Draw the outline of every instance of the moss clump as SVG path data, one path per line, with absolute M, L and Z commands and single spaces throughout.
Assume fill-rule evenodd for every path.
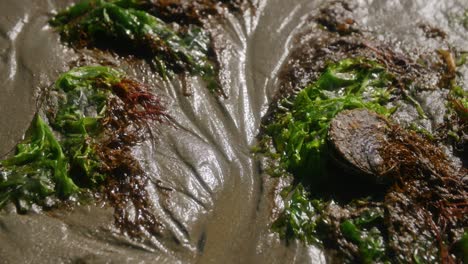
M 335 116 L 344 110 L 362 108 L 388 116 L 393 112 L 385 106 L 393 96 L 392 84 L 398 81 L 379 64 L 368 60 L 355 58 L 342 60 L 328 66 L 317 80 L 290 98 L 283 99 L 278 110 L 272 114 L 266 127 L 263 143 L 271 141 L 270 156 L 280 162 L 274 166 L 276 170 L 293 176 L 293 185 L 283 191 L 285 210 L 272 227 L 285 239 L 297 238 L 307 243 L 313 243 L 328 249 L 337 250 L 344 263 L 378 263 L 391 261 L 402 262 L 411 260 L 416 263 L 435 262 L 450 263 L 455 260 L 454 254 L 463 254 L 463 230 L 468 222 L 464 213 L 467 209 L 467 189 L 462 179 L 463 171 L 459 171 L 453 167 L 444 152 L 416 133 L 407 131 L 388 120 L 384 121 L 387 127 L 378 144 L 373 145 L 382 161 L 383 170 L 375 173 L 392 180 L 385 185 L 378 186 L 335 169 L 336 165 L 329 157 L 332 151 L 327 144 L 330 123 Z M 359 127 L 358 122 L 370 122 L 364 115 L 362 120 L 353 120 L 349 124 Z M 463 96 L 458 95 L 459 105 Z M 358 192 L 352 188 L 359 188 Z
M 250 0 L 193 0 L 189 1 L 171 0 L 160 1 L 142 0 L 117 0 L 116 3 L 120 6 L 128 8 L 132 8 L 145 11 L 169 23 L 174 22 L 184 25 L 197 25 L 202 26 L 210 17 L 218 17 L 222 15 L 221 8 L 226 8 L 235 13 L 243 10 L 243 6 L 253 8 L 253 5 Z
M 459 86 L 453 87 L 449 96 L 449 106 L 452 111 L 452 119 L 457 119 L 460 130 L 465 131 L 465 135 L 462 136 L 462 138 L 466 137 L 466 129 L 468 121 L 468 92 L 464 90 Z
M 24 212 L 33 204 L 45 207 L 53 206 L 59 201 L 86 190 L 102 193 L 115 208 L 116 225 L 131 235 L 139 235 L 144 230 L 153 234 L 157 232 L 158 222 L 150 209 L 148 194 L 145 189 L 146 177 L 138 161 L 132 156 L 131 147 L 142 140 L 151 122 L 163 122 L 167 117 L 158 98 L 149 91 L 144 85 L 126 78 L 124 74 L 112 68 L 100 66 L 77 67 L 59 77 L 55 84 L 54 95 L 49 100 L 53 106 L 45 111 L 50 123 L 50 127 L 37 115 L 24 142 L 18 145 L 16 155 L 1 162 L 0 195 L 0 208 L 10 201 L 14 202 L 20 212 Z M 129 206 L 135 206 L 135 218 L 131 217 L 126 211 Z
M 357 246 L 357 251 L 358 255 L 357 258 L 361 263 L 372 263 L 386 261 L 388 260 L 386 245 L 382 233 L 376 226 L 382 223 L 383 219 L 383 211 L 379 208 L 372 208 L 362 212 L 358 217 L 352 219 L 344 220 L 340 225 L 340 230 L 344 238 Z
M 347 209 L 352 213 L 345 218 L 336 214 L 334 214 L 342 208 L 332 200 L 312 198 L 311 194 L 305 190 L 302 184 L 298 184 L 293 190 L 289 189 L 282 190 L 285 200 L 285 211 L 273 225 L 273 229 L 279 233 L 280 237 L 288 241 L 293 238 L 297 238 L 307 243 L 316 245 L 327 248 L 338 248 L 343 256 L 341 256 L 345 262 L 373 263 L 389 261 L 387 245 L 381 227 L 384 220 L 384 213 L 382 208 L 364 199 L 359 201 L 352 202 L 347 205 Z
M 61 146 L 49 127 L 44 122 L 40 116 L 36 115 L 24 141 L 18 145 L 14 156 L 0 162 L 0 209 L 9 202 L 14 202 L 20 212 L 27 211 L 33 203 L 43 206 L 50 206 L 52 201 L 47 201 L 48 197 L 63 198 L 67 198 L 79 190 L 70 177 L 68 171 L 68 161 L 62 150 Z
M 391 96 L 393 85 L 394 77 L 386 71 L 384 67 L 374 61 L 358 58 L 352 58 L 330 64 L 316 82 L 309 85 L 292 98 L 286 98 L 280 103 L 286 107 L 286 111 L 280 110 L 274 114 L 269 125 L 265 128 L 266 140 L 271 138 L 275 152 L 273 156 L 278 158 L 280 162 L 279 167 L 292 174 L 296 182 L 312 182 L 318 184 L 328 176 L 327 162 L 328 158 L 327 139 L 328 129 L 331 121 L 339 113 L 344 110 L 362 108 L 369 109 L 383 115 L 389 116 L 393 110 L 385 107 Z M 286 205 L 285 211 L 275 223 L 274 228 L 285 239 L 298 238 L 307 243 L 312 243 L 328 247 L 341 247 L 337 243 L 335 234 L 346 243 L 354 245 L 357 250 L 353 252 L 343 248 L 348 260 L 359 260 L 366 263 L 384 260 L 386 256 L 384 240 L 379 230 L 371 226 L 374 220 L 367 217 L 369 213 L 356 214 L 354 219 L 343 219 L 333 216 L 329 208 L 335 206 L 333 200 L 317 197 L 313 199 L 300 183 L 290 189 L 285 189 L 283 193 Z
M 309 195 L 300 183 L 294 190 L 286 189 L 282 192 L 286 202 L 284 212 L 274 224 L 273 229 L 278 232 L 283 239 L 288 239 L 292 237 L 295 237 L 309 244 L 321 244 L 317 230 L 317 225 L 321 222 L 320 213 L 325 208 L 323 201 L 319 200 L 310 200 Z
M 266 127 L 266 134 L 272 138 L 275 149 L 280 156 L 282 166 L 299 177 L 319 176 L 324 173 L 323 165 L 326 149 L 326 138 L 330 122 L 338 113 L 346 109 L 365 108 L 370 109 L 384 115 L 389 115 L 392 111 L 382 106 L 389 100 L 392 86 L 392 76 L 386 72 L 382 66 L 375 62 L 362 59 L 346 59 L 336 63 L 329 65 L 325 71 L 316 82 L 308 86 L 297 95 L 286 113 L 279 112 L 275 116 L 273 122 Z M 290 99 L 286 99 L 282 104 L 288 104 Z
M 62 133 L 63 145 L 70 162 L 70 175 L 81 186 L 103 193 L 109 202 L 115 209 L 115 223 L 123 231 L 132 236 L 139 236 L 146 232 L 155 235 L 158 231 L 159 225 L 156 217 L 152 214 L 149 198 L 145 188 L 147 177 L 139 163 L 133 156 L 131 147 L 144 139 L 150 122 L 164 122 L 167 117 L 159 99 L 142 84 L 126 78 L 123 73 L 111 68 L 98 66 L 76 68 L 62 75 L 56 82 L 56 88 L 62 98 L 58 103 L 57 109 L 49 116 L 53 127 Z M 134 207 L 135 217 L 130 216 L 127 211 L 129 207 Z
M 145 11 L 134 9 L 140 7 L 140 2 L 130 1 L 84 0 L 59 13 L 51 20 L 51 24 L 59 30 L 63 40 L 77 47 L 96 47 L 109 49 L 126 54 L 134 55 L 146 59 L 153 68 L 157 70 L 162 77 L 167 78 L 175 74 L 188 73 L 186 74 L 201 76 L 206 82 L 209 90 L 215 92 L 221 92 L 217 79 L 216 63 L 212 55 L 210 38 L 202 29 L 194 26 L 188 28 L 184 31 L 177 31 L 161 20 Z

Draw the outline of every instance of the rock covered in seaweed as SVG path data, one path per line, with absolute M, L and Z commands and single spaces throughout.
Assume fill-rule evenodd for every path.
M 72 180 L 68 172 L 69 163 L 58 140 L 50 128 L 39 115 L 36 115 L 28 131 L 25 139 L 18 145 L 14 156 L 4 160 L 0 161 L 0 210 L 10 202 L 14 203 L 19 212 L 24 212 L 30 209 L 33 204 L 45 207 L 50 207 L 54 205 L 59 198 L 64 199 L 76 194 L 79 189 Z
M 145 11 L 146 5 L 139 1 L 84 0 L 57 14 L 50 22 L 60 32 L 62 39 L 77 48 L 94 47 L 106 49 L 126 55 L 132 55 L 144 59 L 164 78 L 168 78 L 175 74 L 188 74 L 202 77 L 211 92 L 222 93 L 217 74 L 218 67 L 211 44 L 211 40 L 207 33 L 201 28 L 196 26 L 189 26 L 184 29 L 176 29 L 160 19 Z
M 225 8 L 234 13 L 238 13 L 244 9 L 252 6 L 252 3 L 248 0 L 161 0 L 157 1 L 143 0 L 119 0 L 119 2 L 124 4 L 124 5 L 138 9 L 144 10 L 160 18 L 166 22 L 174 22 L 185 25 L 198 25 L 202 26 L 210 17 L 216 17 L 221 16 Z
M 280 72 L 280 88 L 265 118 L 260 142 L 269 158 L 266 165 L 273 176 L 284 175 L 292 178 L 292 184 L 282 191 L 285 209 L 273 226 L 283 239 L 297 239 L 324 247 L 327 251 L 338 252 L 338 261 L 347 263 L 424 262 L 452 263 L 463 259 L 461 244 L 465 245 L 468 206 L 465 168 L 451 162 L 464 154 L 449 150 L 463 144 L 464 111 L 462 82 L 454 78 L 453 62 L 436 52 L 404 54 L 375 39 L 370 33 L 360 29 L 354 20 L 351 6 L 344 1 L 333 1 L 310 20 L 312 27 L 294 38 L 294 47 Z M 370 70 L 379 64 L 385 74 L 377 77 L 387 76 L 380 85 L 368 84 L 366 78 L 357 78 L 355 86 L 346 82 Z M 338 67 L 342 62 L 359 60 L 364 64 L 356 63 L 349 69 Z M 428 104 L 420 94 L 434 93 L 433 100 Z M 314 119 L 316 111 L 322 108 L 328 110 Z M 324 82 L 326 76 L 343 82 Z M 386 115 L 385 119 L 373 112 L 378 112 L 379 107 Z M 449 119 L 433 116 L 444 112 Z M 348 170 L 337 166 L 336 162 L 345 165 Z M 353 168 L 353 175 L 349 175 L 349 167 Z M 328 144 L 322 139 L 328 135 Z M 437 145 L 445 145 L 445 151 Z M 450 137 L 456 138 L 454 145 Z M 367 92 L 353 92 L 362 89 Z
M 118 228 L 132 236 L 139 236 L 146 232 L 154 235 L 158 233 L 160 226 L 156 216 L 152 212 L 146 188 L 147 178 L 137 159 L 133 157 L 132 147 L 143 141 L 154 124 L 165 122 L 168 118 L 160 99 L 144 85 L 126 77 L 124 73 L 112 68 L 101 66 L 86 66 L 72 69 L 59 77 L 48 99 L 48 109 L 42 109 L 51 126 L 44 122 L 40 114 L 36 115 L 29 132 L 24 141 L 18 145 L 16 155 L 1 162 L 0 170 L 2 177 L 0 181 L 0 208 L 10 202 L 15 204 L 19 212 L 26 212 L 33 204 L 48 208 L 60 205 L 60 201 L 67 201 L 72 196 L 87 192 L 99 194 L 115 209 L 115 221 Z M 133 210 L 134 214 L 129 214 L 127 210 Z
M 277 152 L 281 155 L 280 161 L 287 170 L 295 174 L 300 178 L 323 177 L 326 173 L 325 165 L 328 154 L 326 142 L 328 128 L 332 120 L 337 114 L 346 109 L 365 108 L 370 109 L 384 115 L 389 115 L 393 109 L 385 107 L 389 100 L 393 76 L 386 71 L 383 66 L 374 61 L 358 58 L 346 59 L 329 65 L 318 79 L 296 94 L 279 102 L 287 107 L 284 107 L 273 114 L 271 122 L 265 127 L 265 133 L 272 138 L 273 144 Z

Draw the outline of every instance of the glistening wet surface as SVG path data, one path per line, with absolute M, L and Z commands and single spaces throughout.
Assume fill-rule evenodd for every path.
M 60 43 L 59 35 L 46 25 L 52 11 L 62 9 L 73 1 L 5 1 L 0 2 L 0 23 L 0 77 L 2 81 L 0 103 L 0 156 L 9 153 L 24 134 L 41 102 L 40 97 L 59 75 L 73 64 L 84 64 L 102 61 L 123 69 L 131 76 L 154 87 L 154 92 L 162 95 L 175 126 L 160 126 L 154 139 L 138 146 L 134 150 L 151 179 L 147 187 L 151 197 L 151 206 L 163 226 L 161 235 L 156 237 L 148 236 L 135 240 L 120 234 L 113 224 L 113 209 L 98 205 L 84 205 L 65 210 L 39 211 L 18 216 L 13 209 L 0 212 L 0 259 L 7 263 L 57 262 L 100 263 L 106 262 L 125 263 L 141 262 L 160 263 L 318 263 L 327 261 L 325 255 L 313 246 L 304 246 L 301 242 L 287 244 L 269 229 L 276 213 L 274 197 L 278 189 L 276 180 L 271 180 L 261 172 L 260 166 L 251 153 L 251 148 L 255 144 L 261 121 L 281 83 L 278 75 L 291 49 L 298 44 L 294 37 L 297 33 L 310 27 L 309 17 L 328 1 L 292 0 L 262 0 L 255 3 L 256 11 L 247 10 L 243 16 L 227 15 L 224 23 L 213 22 L 211 28 L 221 65 L 221 81 L 228 99 L 214 97 L 207 89 L 199 89 L 200 79 L 191 78 L 193 96 L 184 96 L 181 81 L 163 82 L 143 61 L 130 61 L 91 51 L 80 54 Z M 461 24 L 453 23 L 451 18 L 460 15 L 468 6 L 463 0 L 440 1 L 430 0 L 425 1 L 370 0 L 358 1 L 353 18 L 377 38 L 400 51 L 433 50 L 451 45 L 463 50 L 468 40 L 468 32 Z M 421 23 L 436 26 L 447 32 L 447 40 L 427 39 L 419 27 Z M 427 106 L 437 99 L 437 95 L 429 94 L 423 98 Z M 467 78 L 466 69 L 463 78 Z

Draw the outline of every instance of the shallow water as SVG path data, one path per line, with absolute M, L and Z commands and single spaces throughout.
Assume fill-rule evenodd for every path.
M 81 261 L 88 263 L 132 263 L 137 262 L 160 263 L 316 263 L 325 262 L 325 256 L 320 250 L 297 243 L 287 245 L 269 230 L 274 202 L 275 182 L 261 173 L 259 164 L 250 153 L 260 126 L 261 119 L 279 86 L 278 74 L 294 42 L 294 35 L 310 23 L 307 18 L 325 1 L 295 0 L 259 0 L 255 12 L 247 11 L 243 17 L 227 16 L 225 24 L 214 23 L 212 28 L 222 65 L 222 80 L 228 99 L 217 99 L 205 89 L 199 89 L 199 80 L 193 79 L 193 96 L 184 97 L 180 81 L 165 84 L 142 62 L 121 61 L 103 56 L 138 79 L 153 86 L 156 93 L 162 95 L 175 122 L 174 126 L 159 126 L 155 139 L 136 148 L 135 155 L 139 157 L 151 178 L 148 188 L 152 197 L 153 208 L 165 228 L 160 237 L 148 237 L 137 242 L 121 235 L 113 226 L 112 209 L 101 206 L 78 206 L 72 210 L 59 210 L 18 215 L 10 212 L 0 212 L 0 263 L 70 262 Z M 96 54 L 88 52 L 83 57 L 60 44 L 58 35 L 45 24 L 51 11 L 61 9 L 70 1 L 50 0 L 46 1 L 2 0 L 0 6 L 0 79 L 2 81 L 0 103 L 0 156 L 7 154 L 22 137 L 38 107 L 41 91 L 50 86 L 60 73 L 68 69 L 70 63 L 83 59 L 84 63 L 96 61 Z M 433 50 L 450 44 L 463 50 L 464 44 L 468 42 L 468 32 L 460 25 L 450 23 L 448 18 L 468 7 L 468 2 L 461 0 L 439 1 L 359 0 L 356 15 L 356 21 L 375 33 L 376 37 L 403 51 L 415 49 Z M 445 42 L 425 38 L 417 25 L 422 22 L 440 27 L 450 35 Z M 427 104 L 431 104 L 431 96 L 426 96 Z

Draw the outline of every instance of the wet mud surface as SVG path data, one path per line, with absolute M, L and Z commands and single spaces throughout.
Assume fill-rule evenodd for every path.
M 207 89 L 198 89 L 202 81 L 197 77 L 190 77 L 188 81 L 192 84 L 192 96 L 184 96 L 183 80 L 164 81 L 143 61 L 122 58 L 89 50 L 78 53 L 62 44 L 57 33 L 47 25 L 51 12 L 62 9 L 74 1 L 6 1 L 0 2 L 0 79 L 3 85 L 0 89 L 0 157 L 9 154 L 26 131 L 41 102 L 41 96 L 59 75 L 74 65 L 103 63 L 121 68 L 134 78 L 151 86 L 162 98 L 174 123 L 172 126 L 159 126 L 156 137 L 135 147 L 131 150 L 149 177 L 146 190 L 151 198 L 151 208 L 161 226 L 157 236 L 148 235 L 133 239 L 121 234 L 114 224 L 113 209 L 99 203 L 43 212 L 39 210 L 23 215 L 17 215 L 12 207 L 0 213 L 0 263 L 61 262 L 70 263 L 319 263 L 334 262 L 315 246 L 306 246 L 299 242 L 285 243 L 269 228 L 281 209 L 281 201 L 276 200 L 283 181 L 268 177 L 251 151 L 256 142 L 262 120 L 280 90 L 303 85 L 310 79 L 317 78 L 308 71 L 300 72 L 285 86 L 285 80 L 292 75 L 285 74 L 291 53 L 296 47 L 306 45 L 312 36 L 326 43 L 329 39 L 311 18 L 331 14 L 320 14 L 320 9 L 327 1 L 293 0 L 262 0 L 253 3 L 255 11 L 247 8 L 244 12 L 224 15 L 222 23 L 214 18 L 209 29 L 213 37 L 221 70 L 220 80 L 227 98 L 214 97 Z M 468 41 L 468 31 L 460 24 L 454 23 L 450 17 L 459 16 L 468 6 L 463 0 L 442 1 L 428 0 L 409 1 L 361 0 L 356 2 L 350 20 L 323 26 L 345 33 L 354 30 L 354 23 L 359 24 L 378 41 L 384 42 L 394 50 L 409 53 L 428 53 L 451 46 L 464 50 Z M 430 131 L 440 123 L 443 110 L 433 106 L 441 96 L 440 91 L 428 91 L 417 96 L 422 108 L 432 116 L 429 120 L 415 120 L 418 111 L 412 105 L 404 106 L 396 119 L 403 125 L 415 122 Z M 462 67 L 460 79 L 468 80 L 468 71 Z M 454 158 L 454 163 L 461 167 L 461 158 Z M 312 46 L 308 54 L 315 54 Z

